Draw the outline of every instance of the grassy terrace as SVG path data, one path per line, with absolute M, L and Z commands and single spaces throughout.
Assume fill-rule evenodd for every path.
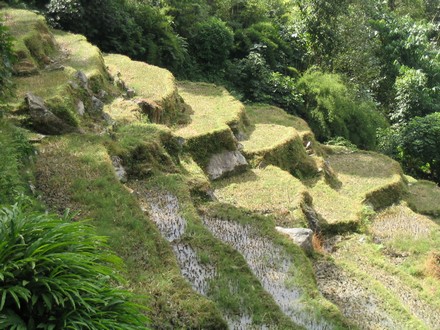
M 417 212 L 430 215 L 436 216 L 440 216 L 440 188 L 433 182 L 421 180 L 416 182 L 409 185 L 409 193 L 407 197 L 407 200 L 410 207 Z
M 218 131 L 228 130 L 228 126 L 241 124 L 244 113 L 244 106 L 237 100 L 230 95 L 223 87 L 219 87 L 214 85 L 205 83 L 179 82 L 178 86 L 179 92 L 187 104 L 191 106 L 194 112 L 191 116 L 191 123 L 188 125 L 177 130 L 176 134 L 187 139 L 194 138 Z
M 63 61 L 63 65 L 68 66 L 85 73 L 89 79 L 98 76 L 105 75 L 106 73 L 104 62 L 100 51 L 97 47 L 90 44 L 84 36 L 56 30 L 54 32 L 55 39 L 60 48 L 60 51 L 64 53 L 65 58 Z
M 263 153 L 268 152 L 277 148 L 291 141 L 300 138 L 296 130 L 290 127 L 283 126 L 271 124 L 256 124 L 254 128 L 250 134 L 248 139 L 240 142 L 244 145 L 244 152 L 249 155 Z
M 400 328 L 423 329 L 436 329 L 440 321 L 440 304 L 439 273 L 435 273 L 436 268 L 434 258 L 440 250 L 440 229 L 439 224 L 428 217 L 415 213 L 403 204 L 393 206 L 382 211 L 370 219 L 367 235 L 353 235 L 346 237 L 338 246 L 337 252 L 332 255 L 336 266 L 341 268 L 350 273 L 376 300 L 381 302 L 384 311 L 401 324 Z M 361 323 L 360 328 L 366 328 Z
M 248 116 L 250 121 L 255 124 L 263 124 L 268 123 L 295 128 L 298 132 L 302 133 L 311 131 L 307 123 L 303 119 L 288 114 L 283 110 L 277 107 L 269 105 L 261 104 L 246 105 L 246 112 Z
M 340 188 L 332 188 L 322 180 L 308 183 L 313 198 L 315 209 L 324 220 L 324 224 L 352 224 L 358 221 L 365 207 L 365 202 L 371 203 L 373 207 L 380 207 L 387 206 L 398 200 L 402 193 L 403 185 L 401 170 L 398 164 L 385 156 L 379 154 L 364 152 L 357 152 L 348 154 L 335 154 L 328 157 L 329 164 L 337 174 L 337 177 L 341 184 Z
M 66 208 L 78 213 L 78 218 L 92 218 L 98 233 L 109 237 L 109 245 L 125 260 L 128 278 L 133 289 L 138 294 L 145 294 L 150 298 L 146 303 L 149 308 L 148 313 L 154 325 L 166 328 L 209 328 L 214 324 L 222 324 L 221 316 L 213 303 L 195 293 L 181 274 L 171 249 L 153 224 L 140 208 L 135 197 L 117 180 L 111 161 L 106 149 L 103 145 L 106 141 L 98 137 L 82 135 L 73 135 L 51 139 L 41 146 L 36 165 L 37 188 L 41 191 L 43 199 L 51 209 L 63 213 Z
M 115 54 L 104 55 L 105 62 L 112 76 L 115 76 L 119 73 L 122 80 L 126 83 L 128 87 L 134 89 L 137 96 L 149 99 L 158 102 L 170 97 L 175 93 L 176 86 L 174 76 L 167 70 L 141 62 L 131 60 L 129 57 Z
M 301 208 L 301 204 L 309 202 L 310 197 L 305 186 L 297 179 L 292 176 L 288 173 L 274 166 L 269 166 L 263 169 L 254 169 L 243 174 L 218 181 L 214 183 L 215 195 L 221 202 L 229 204 L 262 214 L 274 214 L 278 225 L 290 226 L 295 225 L 306 225 L 306 220 L 303 215 Z
M 257 166 L 261 164 L 272 164 L 301 177 L 302 176 L 309 176 L 317 173 L 316 165 L 313 159 L 308 156 L 303 146 L 302 140 L 295 129 L 290 127 L 273 124 L 257 124 L 248 130 L 248 139 L 241 142 L 244 148 L 243 153 L 253 166 Z

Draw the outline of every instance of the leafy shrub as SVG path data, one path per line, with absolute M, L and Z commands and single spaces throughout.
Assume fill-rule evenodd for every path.
M 2 155 L 0 158 L 0 204 L 12 202 L 15 196 L 24 191 L 25 181 L 23 173 L 22 174 L 23 165 L 33 150 L 32 146 L 30 145 L 25 137 L 20 130 L 10 125 L 0 118 L 0 150 L 2 151 Z
M 11 81 L 13 56 L 12 53 L 12 39 L 8 32 L 7 28 L 3 24 L 0 19 L 0 101 L 2 101 L 7 94 L 11 91 Z
M 303 95 L 304 99 L 304 105 L 301 110 L 300 114 L 306 119 L 319 140 L 325 141 L 338 136 L 348 139 L 359 147 L 366 148 L 374 148 L 376 141 L 376 129 L 385 125 L 385 119 L 376 111 L 373 103 L 362 100 L 357 100 L 344 83 L 339 75 L 335 74 L 324 73 L 315 69 L 310 69 L 298 80 L 298 88 Z
M 191 42 L 192 52 L 202 66 L 208 69 L 217 69 L 222 67 L 225 63 L 232 49 L 234 40 L 234 35 L 231 29 L 226 24 L 226 23 L 217 18 L 212 18 L 206 21 L 198 23 L 194 28 L 193 36 L 191 38 Z
M 83 222 L 70 222 L 68 218 L 62 218 L 52 215 L 28 212 L 22 205 L 17 204 L 11 207 L 3 207 L 0 211 L 0 280 L 0 328 L 7 329 L 145 329 L 145 318 L 140 313 L 137 306 L 129 300 L 130 294 L 115 286 L 121 283 L 121 278 L 113 269 L 121 267 L 121 260 L 108 251 L 104 238 L 96 235 L 91 227 Z
M 422 177 L 426 177 L 440 183 L 440 111 L 423 117 L 415 117 L 402 129 L 400 134 L 401 138 L 400 144 L 401 158 L 403 165 L 409 172 Z
M 257 52 L 251 52 L 247 57 L 236 62 L 229 73 L 230 79 L 233 83 L 238 91 L 243 94 L 244 98 L 256 102 L 260 102 L 273 104 L 278 106 L 291 113 L 296 113 L 301 105 L 301 96 L 296 87 L 296 84 L 293 78 L 271 70 L 267 64 L 263 56 Z
M 412 118 L 418 116 L 422 116 L 435 111 L 438 106 L 433 103 L 430 90 L 428 87 L 428 79 L 426 74 L 420 70 L 418 70 L 404 66 L 402 66 L 400 70 L 400 74 L 397 78 L 395 83 L 396 99 L 394 110 L 391 114 L 390 119 L 396 123 L 406 123 Z

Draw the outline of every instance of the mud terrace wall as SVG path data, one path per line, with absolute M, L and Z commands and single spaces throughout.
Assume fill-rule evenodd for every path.
M 266 238 L 259 236 L 253 228 L 249 225 L 245 226 L 234 222 L 204 217 L 203 221 L 205 225 L 213 234 L 217 238 L 223 241 L 231 246 L 243 255 L 249 266 L 252 271 L 261 283 L 265 290 L 269 292 L 280 307 L 282 311 L 296 323 L 303 326 L 308 329 L 332 329 L 332 326 L 318 319 L 311 313 L 307 311 L 305 305 L 301 302 L 302 294 L 301 290 L 290 283 L 291 276 L 291 272 L 295 267 L 292 260 L 282 248 L 275 245 Z

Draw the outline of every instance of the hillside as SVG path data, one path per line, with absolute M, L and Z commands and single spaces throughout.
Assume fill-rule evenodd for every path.
M 1 12 L 14 37 L 14 51 L 17 56 L 13 80 L 17 90 L 0 107 L 0 145 L 5 146 L 0 169 L 0 198 L 22 191 L 49 211 L 62 214 L 68 209 L 75 214 L 74 219 L 90 219 L 98 234 L 108 236 L 109 245 L 124 261 L 128 286 L 137 296 L 151 322 L 146 328 L 163 329 L 440 329 L 440 190 L 436 184 L 406 176 L 397 162 L 379 153 L 319 144 L 307 122 L 276 107 L 264 104 L 243 104 L 222 87 L 211 84 L 178 80 L 167 70 L 115 54 L 104 54 L 82 36 L 50 29 L 42 17 L 30 11 L 4 8 Z M 17 134 L 24 137 L 22 143 L 36 152 L 22 160 L 11 155 L 24 146 L 11 143 Z

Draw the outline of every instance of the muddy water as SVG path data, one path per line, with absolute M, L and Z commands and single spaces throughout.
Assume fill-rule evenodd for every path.
M 301 303 L 302 293 L 300 289 L 288 283 L 289 278 L 293 275 L 288 274 L 294 267 L 292 260 L 280 247 L 275 245 L 265 238 L 260 236 L 253 230 L 251 226 L 245 226 L 234 222 L 206 217 L 203 220 L 205 225 L 213 234 L 216 238 L 220 239 L 231 246 L 243 255 L 252 271 L 262 284 L 265 290 L 269 292 L 280 307 L 282 311 L 296 323 L 303 326 L 308 329 L 331 329 L 332 326 L 323 321 L 317 319 L 312 315 L 305 311 L 305 305 Z
M 160 193 L 162 194 L 148 192 L 139 197 L 141 202 L 149 213 L 152 220 L 156 225 L 163 236 L 170 242 L 183 276 L 189 281 L 193 289 L 200 294 L 207 296 L 209 292 L 210 283 L 217 275 L 215 267 L 209 264 L 201 262 L 196 252 L 189 244 L 180 242 L 187 226 L 186 220 L 179 214 L 179 203 L 177 198 L 173 195 L 169 193 Z M 253 329 L 264 330 L 269 328 L 265 326 L 254 327 L 251 315 L 244 313 L 240 315 L 223 315 L 228 324 L 230 329 L 239 330 L 246 330 Z

